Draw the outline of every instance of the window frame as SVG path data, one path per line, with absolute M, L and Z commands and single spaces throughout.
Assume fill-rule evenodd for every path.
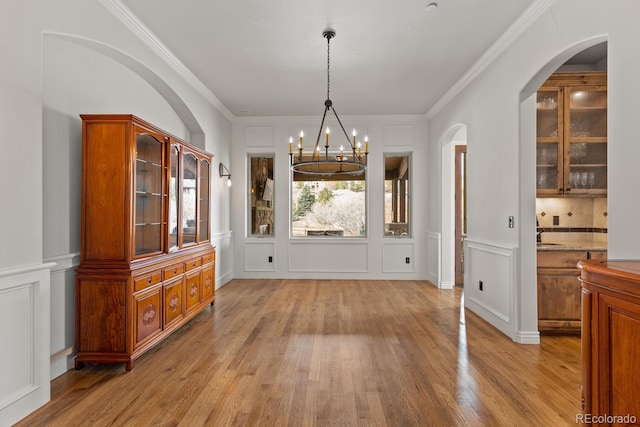
M 267 153 L 259 152 L 261 153 L 247 153 L 247 175 L 246 180 L 247 186 L 246 201 L 247 205 L 246 222 L 246 234 L 248 238 L 275 238 L 277 229 L 275 212 L 276 214 L 275 171 L 276 158 L 275 153 L 271 152 Z M 252 173 L 252 159 L 271 159 L 271 172 L 267 171 L 267 179 L 271 179 L 271 198 L 270 205 L 271 215 L 269 227 L 269 232 L 262 234 L 258 231 L 254 232 L 253 224 L 255 220 L 254 215 L 253 195 L 257 191 L 261 191 L 264 198 L 264 193 L 267 187 L 266 180 L 264 185 L 261 190 L 256 190 L 252 184 L 253 180 Z M 262 197 L 258 200 L 264 200 Z
M 289 237 L 292 239 L 304 239 L 302 240 L 313 239 L 323 240 L 326 239 L 367 239 L 369 236 L 369 179 L 368 167 L 364 171 L 364 179 L 360 180 L 349 180 L 345 179 L 339 180 L 320 180 L 298 181 L 294 181 L 294 173 L 289 167 Z M 299 182 L 307 182 L 314 183 L 323 181 L 336 182 L 343 181 L 347 181 L 351 182 L 356 181 L 362 181 L 364 184 L 364 199 L 363 203 L 364 211 L 363 217 L 364 231 L 364 235 L 342 235 L 326 234 L 322 235 L 318 234 L 310 235 L 294 235 L 294 223 L 293 219 L 294 215 L 294 202 L 295 202 L 293 194 L 294 186 Z M 339 152 L 335 152 L 334 154 L 339 154 Z
M 383 227 L 382 234 L 384 238 L 412 238 L 412 219 L 413 215 L 412 210 L 412 193 L 413 189 L 412 182 L 412 160 L 413 154 L 412 150 L 407 152 L 384 152 L 382 157 L 383 175 L 383 183 L 382 187 L 383 199 L 382 205 L 383 223 Z M 405 157 L 407 160 L 407 176 L 405 188 L 405 197 L 404 197 L 406 206 L 405 210 L 406 216 L 406 233 L 396 234 L 388 234 L 387 224 L 392 224 L 393 222 L 387 223 L 386 219 L 387 215 L 387 210 L 386 195 L 388 194 L 386 188 L 387 178 L 386 174 L 387 168 L 387 158 L 391 157 Z M 403 224 L 399 222 L 398 224 Z

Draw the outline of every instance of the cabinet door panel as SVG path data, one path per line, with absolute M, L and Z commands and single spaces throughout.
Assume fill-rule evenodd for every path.
M 134 206 L 135 230 L 134 235 L 136 256 L 145 255 L 162 251 L 163 193 L 162 162 L 164 143 L 162 137 L 145 132 L 140 128 L 136 134 L 135 183 L 135 202 Z
M 600 414 L 640 414 L 640 365 L 638 361 L 640 357 L 640 306 L 634 303 L 608 295 L 600 294 L 599 303 L 599 317 L 600 331 L 608 331 L 608 339 L 600 339 L 599 360 L 600 371 L 599 386 L 599 406 L 598 410 Z
M 162 320 L 161 300 L 162 286 L 158 287 L 150 291 L 134 296 L 135 299 L 136 345 L 158 333 L 162 330 Z
M 169 158 L 169 190 L 168 211 L 169 251 L 177 250 L 179 245 L 178 239 L 179 209 L 181 201 L 179 177 L 179 159 L 180 149 L 178 144 L 171 144 Z
M 537 94 L 537 195 L 542 196 L 569 195 L 604 195 L 607 191 L 607 98 L 606 73 L 592 72 L 594 73 L 556 73 L 550 77 Z
M 187 276 L 186 283 L 186 310 L 188 311 L 193 308 L 197 306 L 200 301 L 200 277 L 201 279 L 200 270 Z
M 209 188 L 210 174 L 210 165 L 208 161 L 204 159 L 200 161 L 200 175 L 199 186 L 200 184 L 199 193 L 200 197 L 199 202 L 199 213 L 198 217 L 199 225 L 199 242 L 209 241 L 209 205 L 210 201 L 209 196 L 210 192 Z
M 202 270 L 202 301 L 214 294 L 214 289 L 215 285 L 214 278 L 214 264 L 213 263 L 204 266 Z
M 552 195 L 557 194 L 561 189 L 562 182 L 561 167 L 562 151 L 561 140 L 561 128 L 562 118 L 561 111 L 562 99 L 560 87 L 555 89 L 542 90 L 537 93 L 537 155 L 536 159 L 537 173 L 536 183 L 538 192 Z
M 110 141 L 124 141 L 128 132 L 124 123 L 112 123 L 106 124 L 83 121 L 83 170 L 91 173 L 83 173 L 83 206 L 84 234 L 82 260 L 123 260 L 131 254 L 124 250 L 130 228 L 127 213 L 130 205 L 122 194 L 125 190 L 125 196 L 130 196 L 129 187 L 129 178 L 125 174 L 123 159 L 128 158 L 125 143 L 114 144 Z
M 564 321 L 581 319 L 581 287 L 579 279 L 580 274 L 578 269 L 574 270 L 567 270 L 563 273 L 559 274 L 544 274 L 544 270 L 538 270 L 538 290 L 539 294 L 538 315 L 539 319 L 544 320 L 555 320 Z
M 165 285 L 164 286 L 164 323 L 165 327 L 169 325 L 173 322 L 181 318 L 184 312 L 183 303 L 183 284 L 184 280 L 182 278 Z
M 197 232 L 196 221 L 197 204 L 198 162 L 196 156 L 191 153 L 184 153 L 183 158 L 182 196 L 182 242 L 184 246 L 196 243 L 196 230 Z
M 580 86 L 567 89 L 566 94 L 568 107 L 566 111 L 566 123 L 564 135 L 568 158 L 565 162 L 565 185 L 574 194 L 601 194 L 606 192 L 607 188 L 607 93 L 605 87 L 593 86 Z

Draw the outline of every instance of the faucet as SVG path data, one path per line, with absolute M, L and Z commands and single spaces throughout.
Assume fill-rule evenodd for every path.
M 537 243 L 541 243 L 542 241 L 542 234 L 545 230 L 543 228 L 541 229 L 538 230 L 536 238 Z M 539 228 L 539 222 L 537 216 L 536 217 L 536 227 Z

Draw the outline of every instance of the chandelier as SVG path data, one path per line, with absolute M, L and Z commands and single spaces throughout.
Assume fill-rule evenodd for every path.
M 315 144 L 311 152 L 304 153 L 304 132 L 300 131 L 297 153 L 293 151 L 293 137 L 289 137 L 289 151 L 291 168 L 296 173 L 325 176 L 344 175 L 361 175 L 366 168 L 368 154 L 368 136 L 364 136 L 364 148 L 361 141 L 357 140 L 357 131 L 353 129 L 351 139 L 347 133 L 333 106 L 330 96 L 330 41 L 335 35 L 335 30 L 327 29 L 322 34 L 327 40 L 327 98 L 324 103 L 325 107 Z M 339 152 L 329 152 L 330 128 L 326 126 L 325 133 L 324 152 L 321 152 L 320 142 L 326 117 L 329 110 L 333 113 L 346 139 L 347 145 L 340 145 Z

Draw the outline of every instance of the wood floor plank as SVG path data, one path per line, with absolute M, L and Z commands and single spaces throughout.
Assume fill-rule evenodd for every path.
M 135 370 L 126 373 L 123 365 L 88 365 L 81 371 L 70 371 L 52 382 L 52 401 L 22 421 L 16 426 L 338 426 L 456 426 L 575 425 L 575 416 L 580 410 L 580 341 L 578 337 L 543 336 L 541 345 L 517 345 L 473 313 L 460 309 L 461 290 L 440 290 L 426 281 L 305 280 L 234 280 L 216 292 L 216 306 L 207 309 L 135 363 Z

